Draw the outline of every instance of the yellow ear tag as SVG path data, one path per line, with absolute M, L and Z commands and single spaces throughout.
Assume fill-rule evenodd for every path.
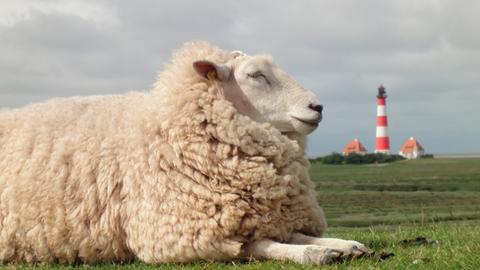
M 214 70 L 212 70 L 208 72 L 207 75 L 208 80 L 212 80 L 216 79 L 217 75 L 216 71 Z

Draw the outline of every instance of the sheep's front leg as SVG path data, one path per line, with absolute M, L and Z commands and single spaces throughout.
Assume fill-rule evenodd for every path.
M 248 245 L 245 249 L 245 253 L 244 255 L 258 259 L 269 259 L 285 261 L 293 261 L 299 263 L 328 264 L 342 257 L 342 251 L 314 245 L 300 245 L 279 243 L 268 239 L 264 239 L 262 240 L 256 241 Z
M 290 243 L 294 244 L 305 245 L 315 245 L 324 248 L 328 248 L 332 249 L 339 250 L 343 253 L 343 257 L 358 257 L 366 254 L 371 251 L 364 245 L 356 241 L 349 240 L 345 240 L 333 238 L 322 238 L 312 237 L 299 233 L 294 233 L 290 242 Z

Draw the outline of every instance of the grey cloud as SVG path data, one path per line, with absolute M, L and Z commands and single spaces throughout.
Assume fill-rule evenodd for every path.
M 340 150 L 348 140 L 357 137 L 372 151 L 375 133 L 375 95 L 378 84 L 385 83 L 389 95 L 388 104 L 392 145 L 395 151 L 407 137 L 415 136 L 432 152 L 480 151 L 480 147 L 469 147 L 480 134 L 475 117 L 479 115 L 480 85 L 480 36 L 475 32 L 480 20 L 476 13 L 480 7 L 479 1 L 454 1 L 444 0 L 432 2 L 406 1 L 316 1 L 310 0 L 289 2 L 247 0 L 243 1 L 105 1 L 85 1 L 98 4 L 107 15 L 97 14 L 98 18 L 113 17 L 113 22 L 107 23 L 82 16 L 60 11 L 50 12 L 34 10 L 29 18 L 12 26 L 0 26 L 0 106 L 14 107 L 54 96 L 85 95 L 127 92 L 131 89 L 148 89 L 174 49 L 191 39 L 203 39 L 229 49 L 239 49 L 253 54 L 266 52 L 273 55 L 278 63 L 307 88 L 317 93 L 325 107 L 325 120 L 311 137 L 309 154 L 314 155 Z M 49 1 L 50 4 L 62 5 L 63 1 Z

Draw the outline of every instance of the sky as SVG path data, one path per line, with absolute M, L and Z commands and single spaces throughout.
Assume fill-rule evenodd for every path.
M 0 107 L 13 108 L 54 97 L 124 93 L 133 90 L 149 90 L 174 49 L 191 40 L 205 40 L 226 49 L 240 50 L 250 54 L 268 53 L 273 56 L 277 64 L 289 73 L 304 87 L 316 93 L 324 107 L 324 119 L 317 130 L 310 136 L 308 154 L 312 157 L 340 151 L 349 140 L 358 138 L 370 152 L 374 150 L 376 117 L 376 95 L 378 86 L 382 84 L 386 87 L 390 137 L 392 152 L 397 152 L 404 141 L 413 136 L 419 140 L 428 153 L 480 153 L 480 36 L 478 30 L 480 23 L 480 1 L 414 0 L 354 0 L 270 1 L 264 0 L 226 1 L 159 1 L 49 0 L 37 1 L 15 0 L 0 0 Z

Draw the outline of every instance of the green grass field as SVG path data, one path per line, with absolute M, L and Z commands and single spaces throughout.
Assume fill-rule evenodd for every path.
M 423 224 L 435 221 L 480 220 L 480 159 L 421 159 L 423 160 L 400 161 L 395 163 L 378 165 L 330 165 L 314 164 L 311 169 L 311 177 L 317 184 L 318 198 L 325 211 L 330 226 L 367 226 L 379 224 Z
M 386 165 L 332 165 L 312 164 L 311 177 L 317 184 L 318 198 L 325 211 L 330 226 L 325 236 L 359 240 L 376 251 L 393 252 L 394 256 L 382 261 L 372 258 L 363 258 L 321 267 L 269 261 L 235 262 L 200 262 L 189 264 L 172 264 L 153 266 L 137 263 L 122 265 L 74 266 L 50 265 L 35 265 L 40 269 L 65 269 L 85 267 L 99 269 L 473 269 L 480 269 L 480 159 L 427 159 L 423 160 L 402 161 Z M 426 245 L 401 244 L 402 240 L 415 238 L 421 235 L 437 242 Z M 7 269 L 23 269 L 34 267 L 27 265 L 6 265 Z

